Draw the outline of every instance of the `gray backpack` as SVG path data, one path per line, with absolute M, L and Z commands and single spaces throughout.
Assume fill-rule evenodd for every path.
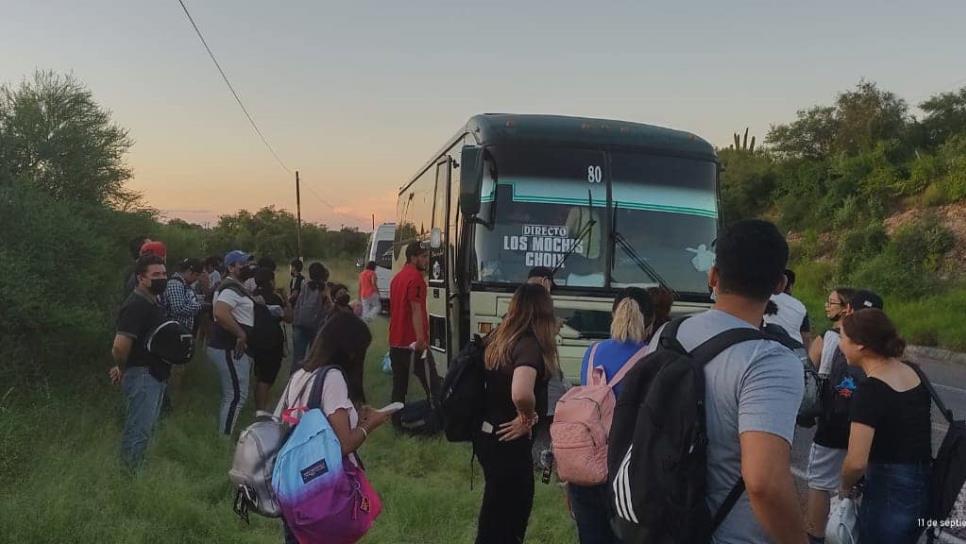
M 312 289 L 308 283 L 305 283 L 300 291 L 295 303 L 294 310 L 293 325 L 317 331 L 321 326 L 324 317 L 328 309 L 326 302 L 322 294 L 322 289 Z
M 254 422 L 241 432 L 235 450 L 232 466 L 229 472 L 229 478 L 236 491 L 233 509 L 240 518 L 248 522 L 248 513 L 252 511 L 262 516 L 276 518 L 282 515 L 272 487 L 272 475 L 277 454 L 285 443 L 291 431 L 290 426 L 271 415 L 262 415 L 256 417 Z M 313 382 L 315 378 L 309 378 L 303 385 L 297 398 L 301 398 L 307 386 Z M 287 398 L 291 380 L 286 387 L 282 398 Z

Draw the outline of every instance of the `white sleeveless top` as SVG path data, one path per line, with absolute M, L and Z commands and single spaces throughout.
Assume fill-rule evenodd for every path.
M 831 370 L 832 361 L 839 344 L 840 336 L 838 332 L 834 330 L 829 330 L 824 334 L 820 365 L 818 372 L 820 375 L 827 376 Z

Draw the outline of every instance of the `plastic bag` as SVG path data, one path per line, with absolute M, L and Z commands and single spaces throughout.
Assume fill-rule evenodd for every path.
M 844 498 L 836 498 L 832 500 L 829 517 L 826 528 L 826 535 L 825 542 L 828 544 L 858 544 L 858 530 L 857 526 L 858 508 L 855 500 L 847 497 Z
M 391 375 L 392 373 L 391 361 L 389 353 L 387 352 L 384 357 L 382 363 L 382 369 L 383 373 Z

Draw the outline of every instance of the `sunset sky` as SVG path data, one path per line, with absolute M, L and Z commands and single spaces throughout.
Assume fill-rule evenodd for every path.
M 306 220 L 368 228 L 372 212 L 378 222 L 392 220 L 396 189 L 471 115 L 482 112 L 557 113 L 652 123 L 691 131 L 723 147 L 746 125 L 761 140 L 771 123 L 789 121 L 798 109 L 832 101 L 835 94 L 866 78 L 915 104 L 934 93 L 966 85 L 966 2 L 717 2 L 509 2 L 366 2 L 195 0 L 185 2 L 249 110 L 284 162 L 303 176 L 303 215 Z M 294 210 L 294 182 L 261 143 L 228 91 L 175 0 L 137 1 L 9 0 L 0 13 L 0 82 L 15 83 L 38 68 L 75 73 L 136 141 L 128 161 L 135 171 L 132 186 L 165 215 L 202 223 L 216 220 L 219 214 L 271 205 Z

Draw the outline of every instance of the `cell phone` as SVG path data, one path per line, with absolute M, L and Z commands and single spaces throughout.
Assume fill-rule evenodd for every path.
M 391 414 L 403 409 L 404 405 L 402 402 L 394 402 L 378 410 L 378 412 L 383 413 L 387 413 Z

